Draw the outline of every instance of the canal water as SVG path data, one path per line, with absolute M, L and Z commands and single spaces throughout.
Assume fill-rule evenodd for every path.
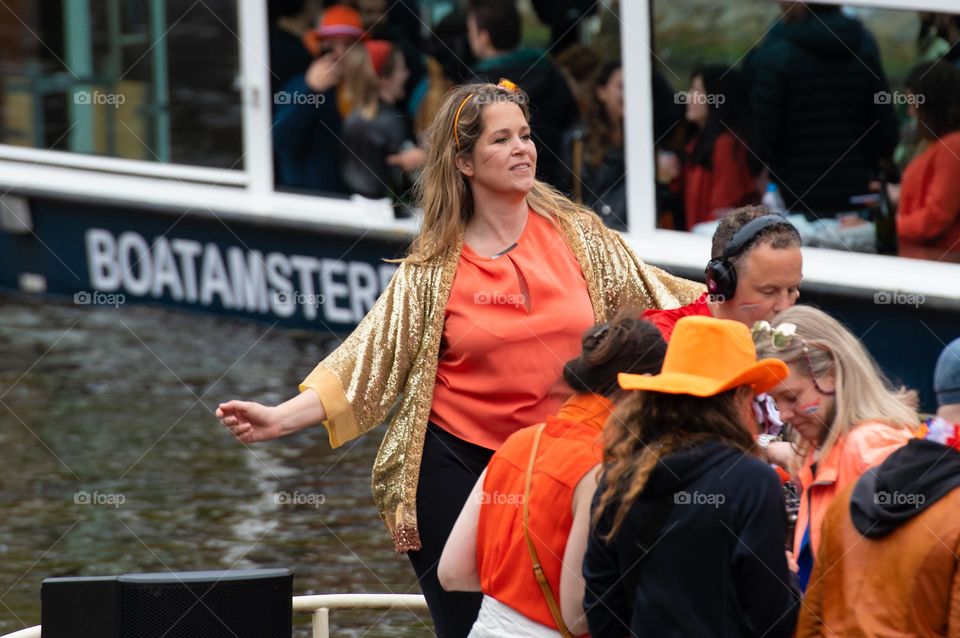
M 298 382 L 339 342 L 330 333 L 294 333 L 259 324 L 140 306 L 76 305 L 71 301 L 0 295 L 0 626 L 0 635 L 40 621 L 40 584 L 44 577 L 212 569 L 290 567 L 295 570 L 294 595 L 349 592 L 420 593 L 406 556 L 397 555 L 372 503 L 370 471 L 383 428 L 333 451 L 321 426 L 288 437 L 247 447 L 234 440 L 212 414 L 218 403 L 235 397 L 275 404 L 295 394 Z M 339 636 L 431 636 L 429 615 L 400 612 L 333 612 Z M 295 616 L 296 636 L 308 636 L 309 616 Z

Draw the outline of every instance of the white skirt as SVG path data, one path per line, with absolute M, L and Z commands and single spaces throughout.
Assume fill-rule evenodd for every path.
M 514 609 L 490 596 L 484 595 L 478 618 L 467 638 L 558 638 L 562 635 L 556 630 L 546 626 L 527 617 Z

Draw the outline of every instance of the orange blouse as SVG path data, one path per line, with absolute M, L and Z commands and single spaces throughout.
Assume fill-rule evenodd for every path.
M 556 413 L 572 392 L 562 380 L 562 365 L 579 354 L 583 332 L 594 323 L 594 314 L 582 270 L 559 230 L 546 218 L 529 210 L 527 224 L 514 247 L 494 258 L 480 256 L 464 244 L 445 313 L 445 321 L 430 420 L 461 439 L 491 449 L 498 449 L 510 434 L 531 423 L 543 422 L 547 415 Z

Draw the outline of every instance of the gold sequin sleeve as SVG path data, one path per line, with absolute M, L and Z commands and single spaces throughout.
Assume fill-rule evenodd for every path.
M 597 218 L 585 224 L 587 239 L 592 265 L 600 281 L 608 310 L 608 319 L 622 308 L 634 308 L 638 310 L 675 308 L 696 301 L 705 291 L 705 285 L 672 275 L 659 268 L 647 264 L 638 257 L 619 233 L 604 226 Z
M 387 287 L 354 331 L 306 377 L 299 387 L 301 392 L 311 389 L 318 394 L 328 417 L 324 424 L 328 431 L 331 446 L 336 447 L 374 428 L 385 420 L 401 393 L 421 342 L 424 325 L 422 290 L 415 276 L 418 266 L 400 265 Z

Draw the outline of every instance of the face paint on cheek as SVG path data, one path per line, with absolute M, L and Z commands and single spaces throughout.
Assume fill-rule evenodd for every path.
M 745 304 L 741 303 L 739 306 L 740 310 L 747 311 L 752 311 L 761 308 L 762 304 L 757 303 L 751 304 Z
M 798 410 L 803 414 L 812 414 L 818 412 L 820 408 L 820 402 L 819 401 L 812 403 L 798 406 Z

